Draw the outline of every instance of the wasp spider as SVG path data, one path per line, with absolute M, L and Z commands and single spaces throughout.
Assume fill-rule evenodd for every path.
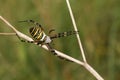
M 29 22 L 34 24 L 35 26 L 30 28 L 29 31 L 29 32 L 31 35 L 34 41 L 29 41 L 23 40 L 18 36 L 19 39 L 23 42 L 33 43 L 37 43 L 38 46 L 39 44 L 43 45 L 43 44 L 47 46 L 50 52 L 62 59 L 68 60 L 58 55 L 57 54 L 54 49 L 50 46 L 50 44 L 54 38 L 58 38 L 68 36 L 73 34 L 77 34 L 79 32 L 77 31 L 70 31 L 56 34 L 52 35 L 50 35 L 50 33 L 54 31 L 54 29 L 50 30 L 49 32 L 49 36 L 45 34 L 43 27 L 38 23 L 32 20 L 28 20 L 24 21 L 19 21 L 22 22 Z

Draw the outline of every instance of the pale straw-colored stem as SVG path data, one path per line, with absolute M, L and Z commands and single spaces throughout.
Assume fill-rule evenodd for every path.
M 71 18 L 73 25 L 75 31 L 78 31 L 74 17 L 73 13 L 72 12 L 71 6 L 70 5 L 69 0 L 66 0 L 66 1 L 68 8 Z M 84 51 L 82 45 L 79 35 L 80 34 L 76 34 L 79 46 L 79 47 L 81 51 L 82 57 L 84 62 L 86 62 L 86 59 Z
M 11 28 L 16 32 L 17 32 L 17 31 L 14 26 L 13 26 L 1 16 L 0 17 L 1 21 L 2 20 Z
M 97 80 L 104 80 L 92 67 L 88 64 L 86 59 L 84 51 L 82 45 L 79 35 L 80 34 L 76 34 L 79 46 L 79 47 L 81 51 L 82 57 L 84 62 L 82 63 L 84 63 L 83 66 L 84 67 L 92 74 L 96 77 Z M 67 5 L 71 18 L 73 25 L 75 31 L 78 31 L 74 17 L 70 4 L 69 0 L 66 0 Z
M 66 54 L 61 52 L 57 50 L 54 51 L 58 54 L 58 55 L 63 57 L 67 59 L 76 63 L 83 66 L 83 62 L 76 59 L 67 55 Z M 47 50 L 48 50 L 47 46 L 43 45 L 42 47 Z M 41 46 L 40 44 L 39 46 Z
M 84 65 L 83 65 L 94 77 L 98 80 L 105 80 L 92 68 L 88 63 L 84 63 Z
M 0 33 L 0 35 L 9 36 L 13 36 L 17 34 L 15 33 Z

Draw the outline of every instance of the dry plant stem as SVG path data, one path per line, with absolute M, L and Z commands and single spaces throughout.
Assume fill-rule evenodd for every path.
M 72 11 L 72 10 L 70 6 L 69 0 L 66 0 L 66 1 L 68 8 L 71 18 L 73 25 L 75 31 L 78 31 L 75 21 Z M 81 51 L 82 57 L 84 62 L 86 62 L 86 59 L 84 51 L 82 45 L 79 35 L 80 34 L 76 34 L 79 45 L 79 47 Z
M 11 28 L 16 32 L 18 31 L 7 21 L 1 16 L 0 17 L 1 21 L 2 20 Z
M 58 55 L 63 57 L 76 63 L 83 66 L 84 64 L 84 63 L 74 58 L 69 56 L 64 53 L 61 52 L 57 50 L 55 50 L 55 51 Z M 44 44 L 42 47 L 47 50 L 48 50 L 46 46 Z M 41 46 L 41 45 L 40 44 L 40 46 Z
M 12 35 L 16 35 L 16 33 L 0 33 L 0 35 L 4 35 L 7 36 Z
M 26 40 L 29 39 L 29 41 L 33 41 L 31 38 L 20 32 L 16 29 L 15 28 L 15 27 L 11 25 L 8 21 L 1 16 L 0 15 L 0 19 L 4 21 L 8 26 L 8 27 L 12 28 L 13 31 L 20 37 Z
M 89 72 L 95 76 L 97 80 L 105 80 L 92 68 L 88 63 L 84 63 L 84 65 L 83 65 Z
M 16 34 L 20 37 L 28 41 L 33 41 L 33 39 L 22 33 L 16 29 L 14 28 L 16 27 L 14 27 L 6 20 L 1 16 L 0 15 L 0 19 L 4 21 L 9 27 L 13 29 Z M 55 50 L 55 51 L 58 55 L 63 57 L 76 63 L 83 66 L 83 62 L 69 56 L 59 51 Z M 43 48 L 47 50 L 48 50 L 47 46 L 43 45 L 42 46 Z M 41 48 L 41 45 L 39 45 L 40 46 Z M 34 44 L 36 44 L 35 42 Z
M 95 76 L 97 80 L 104 80 L 92 67 L 88 64 L 86 59 L 84 51 L 82 45 L 79 35 L 80 34 L 76 34 L 78 42 L 81 52 L 84 63 L 83 67 L 84 67 L 91 73 Z M 76 32 L 77 31 L 78 31 L 74 17 L 72 11 L 69 1 L 70 0 L 66 0 L 67 5 L 71 18 L 73 25 L 73 26 Z

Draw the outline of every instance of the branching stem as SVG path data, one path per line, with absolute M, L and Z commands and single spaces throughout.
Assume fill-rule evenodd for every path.
M 55 51 L 57 54 L 58 55 L 67 59 L 74 62 L 75 63 L 76 63 L 84 67 L 85 68 L 96 77 L 97 80 L 104 80 L 91 66 L 87 63 L 83 48 L 81 42 L 79 35 L 80 34 L 76 34 L 78 41 L 82 56 L 83 57 L 83 61 L 78 60 L 63 53 L 59 51 L 55 50 Z M 33 39 L 28 36 L 24 34 L 19 31 L 13 26 L 5 19 L 1 16 L 0 15 L 0 19 L 5 22 L 8 26 L 8 27 L 12 28 L 12 30 L 16 33 L 0 33 L 0 35 L 15 35 L 19 36 L 19 37 L 24 39 L 28 41 L 33 41 Z M 73 14 L 70 6 L 69 0 L 66 0 L 67 5 L 69 10 L 72 21 L 75 31 L 78 31 L 77 28 Z M 38 45 L 41 47 L 47 50 L 48 50 L 47 46 L 45 45 L 40 46 L 42 45 Z M 36 44 L 35 42 L 34 44 Z
M 76 34 L 79 46 L 79 47 L 81 51 L 82 56 L 84 65 L 83 66 L 91 73 L 96 77 L 96 79 L 100 80 L 104 80 L 92 67 L 88 64 L 86 59 L 84 51 L 82 45 L 79 35 L 80 34 Z M 73 25 L 75 31 L 78 31 L 74 17 L 70 4 L 69 0 L 66 0 L 67 5 L 71 18 Z
M 70 5 L 69 0 L 66 0 L 66 1 L 68 8 L 71 18 L 73 25 L 75 31 L 78 31 L 74 17 L 73 13 L 72 12 L 71 6 Z M 86 62 L 86 59 L 84 51 L 82 45 L 79 35 L 80 34 L 76 34 L 79 46 L 79 47 L 81 51 L 82 57 L 84 62 Z

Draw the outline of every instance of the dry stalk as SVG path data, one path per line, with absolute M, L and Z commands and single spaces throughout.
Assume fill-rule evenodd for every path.
M 76 34 L 77 39 L 78 41 L 79 47 L 81 51 L 81 53 L 83 60 L 83 64 L 84 62 L 83 66 L 91 73 L 95 76 L 97 80 L 104 80 L 92 67 L 88 64 L 86 59 L 84 51 L 82 45 L 79 35 L 80 34 Z M 70 4 L 69 0 L 66 0 L 66 2 L 70 15 L 73 25 L 75 31 L 78 31 L 74 17 Z

